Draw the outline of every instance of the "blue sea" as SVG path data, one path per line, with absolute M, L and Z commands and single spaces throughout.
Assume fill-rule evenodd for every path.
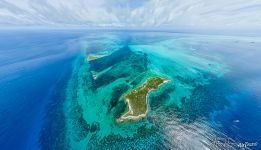
M 151 31 L 64 30 L 0 30 L 0 150 L 63 149 L 177 149 L 261 149 L 261 40 L 261 36 L 217 35 Z M 150 93 L 148 99 L 148 115 L 141 120 L 122 123 L 117 123 L 117 119 L 129 109 L 123 96 L 145 83 L 147 79 L 156 76 L 165 77 L 171 80 L 159 89 Z

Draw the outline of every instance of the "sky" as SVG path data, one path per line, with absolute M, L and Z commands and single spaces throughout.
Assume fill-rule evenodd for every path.
M 0 0 L 0 26 L 64 26 L 87 27 L 99 27 L 146 28 L 148 27 L 155 28 L 218 28 L 261 29 L 261 0 Z

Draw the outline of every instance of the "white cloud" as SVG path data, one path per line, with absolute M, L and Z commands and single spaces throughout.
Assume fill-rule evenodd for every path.
M 103 0 L 33 0 L 0 0 L 0 25 L 69 25 L 92 26 L 110 26 L 137 27 L 154 27 L 158 26 L 163 27 L 176 27 L 227 28 L 237 27 L 238 28 L 256 28 L 261 27 L 261 0 L 210 0 L 212 1 L 206 0 L 117 0 L 113 1 Z

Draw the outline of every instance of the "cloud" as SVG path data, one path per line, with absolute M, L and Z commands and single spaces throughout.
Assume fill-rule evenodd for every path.
M 103 0 L 33 0 L 0 0 L 0 25 L 19 25 L 23 26 L 27 25 L 54 26 L 62 26 L 66 25 L 94 27 L 147 27 L 174 27 L 217 28 L 231 28 L 235 27 L 240 28 L 257 28 L 261 27 L 261 0 L 253 0 L 249 1 L 243 0 L 164 0 L 115 0 L 113 1 Z

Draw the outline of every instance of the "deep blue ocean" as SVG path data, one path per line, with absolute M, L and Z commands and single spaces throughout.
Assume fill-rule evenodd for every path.
M 0 141 L 1 149 L 39 149 L 39 133 L 43 128 L 43 123 L 52 115 L 45 115 L 53 112 L 54 115 L 59 106 L 61 96 L 59 93 L 64 90 L 66 82 L 70 74 L 72 63 L 77 54 L 77 48 L 72 46 L 79 35 L 72 32 L 68 33 L 61 32 L 31 31 L 1 31 L 0 42 L 0 89 L 0 102 L 1 106 L 0 113 Z M 50 130 L 50 135 L 45 135 L 52 137 L 52 133 Z
M 0 150 L 49 149 L 83 149 L 83 144 L 88 150 L 87 140 L 101 140 L 104 135 L 118 129 L 109 130 L 102 130 L 102 124 L 97 132 L 97 137 L 93 138 L 86 136 L 86 141 L 67 142 L 71 135 L 65 130 L 68 130 L 67 114 L 64 109 L 68 94 L 68 89 L 73 91 L 76 87 L 70 87 L 70 82 L 74 82 L 73 78 L 85 54 L 89 52 L 93 53 L 103 49 L 115 49 L 119 40 L 122 45 L 128 45 L 133 52 L 139 49 L 148 55 L 152 67 L 165 71 L 159 66 L 169 66 L 165 63 L 170 63 L 178 69 L 187 65 L 186 69 L 196 74 L 191 79 L 200 81 L 195 83 L 188 101 L 177 100 L 166 108 L 170 113 L 173 108 L 176 116 L 170 121 L 171 117 L 156 121 L 151 121 L 158 114 L 163 113 L 157 101 L 157 96 L 161 93 L 156 93 L 151 99 L 150 106 L 152 110 L 146 121 L 158 128 L 166 122 L 166 137 L 173 136 L 172 141 L 166 140 L 165 147 L 154 147 L 165 149 L 204 149 L 211 149 L 208 144 L 212 142 L 218 145 L 215 149 L 226 149 L 226 145 L 233 149 L 261 149 L 261 48 L 261 37 L 211 35 L 189 34 L 166 32 L 147 32 L 121 31 L 109 32 L 103 31 L 67 30 L 1 30 L 0 35 Z M 187 83 L 191 80 L 186 80 L 183 88 L 177 94 L 188 94 L 184 89 L 192 89 Z M 165 68 L 166 74 L 181 78 L 182 72 L 176 74 Z M 207 78 L 202 72 L 216 76 Z M 161 145 L 162 143 L 150 139 L 151 142 Z M 86 117 L 86 120 L 97 119 L 94 117 Z M 161 59 L 156 59 L 160 56 L 156 53 L 162 53 Z M 153 145 L 144 149 L 154 149 Z M 142 138 L 144 143 L 148 142 L 146 138 Z M 170 97 L 176 94 L 172 92 L 172 94 L 166 95 Z M 163 137 L 163 131 L 157 131 Z M 165 61 L 164 57 L 174 62 Z M 167 52 L 164 47 L 170 47 Z M 253 144 L 244 147 L 246 143 Z M 207 146 L 200 147 L 199 143 Z M 151 47 L 154 51 L 149 53 Z M 163 103 L 168 105 L 171 101 Z M 191 77 L 185 73 L 185 77 Z M 123 150 L 125 144 L 121 144 Z M 142 137 L 140 132 L 137 136 Z M 107 92 L 101 88 L 100 91 Z M 205 66 L 210 67 L 205 70 Z M 199 121 L 202 117 L 204 121 Z M 97 123 L 107 123 L 105 121 Z M 165 97 L 163 93 L 161 98 Z

